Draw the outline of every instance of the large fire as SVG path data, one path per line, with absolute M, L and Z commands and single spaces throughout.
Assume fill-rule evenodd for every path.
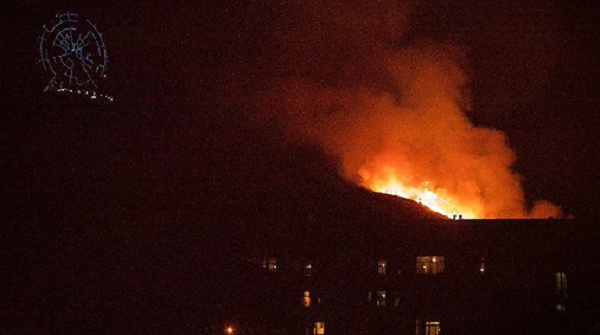
M 318 6 L 313 2 L 301 2 L 299 17 L 289 21 L 291 25 L 274 36 L 283 53 L 267 58 L 274 61 L 274 67 L 284 71 L 255 88 L 261 88 L 244 98 L 235 90 L 226 98 L 240 102 L 240 107 L 255 106 L 261 113 L 261 121 L 270 126 L 274 121 L 283 130 L 288 138 L 301 144 L 316 144 L 338 164 L 342 176 L 376 192 L 388 193 L 417 201 L 433 210 L 451 218 L 455 215 L 470 219 L 515 218 L 540 218 L 560 215 L 560 208 L 546 201 L 531 202 L 525 195 L 521 182 L 522 178 L 513 168 L 517 156 L 509 144 L 509 138 L 499 130 L 472 122 L 468 116 L 489 113 L 481 108 L 473 109 L 466 52 L 451 44 L 427 40 L 403 40 L 403 20 L 409 18 L 405 8 L 392 1 L 367 1 L 358 6 L 337 4 Z M 389 21 L 391 26 L 379 25 Z
M 433 189 L 428 181 L 424 181 L 418 186 L 411 186 L 404 183 L 396 176 L 394 168 L 386 166 L 381 169 L 379 174 L 373 176 L 364 166 L 358 173 L 363 182 L 363 186 L 376 192 L 388 194 L 416 201 L 436 212 L 451 218 L 455 218 L 459 216 L 470 219 L 475 219 L 479 217 L 474 211 L 467 207 L 461 206 L 443 189 Z

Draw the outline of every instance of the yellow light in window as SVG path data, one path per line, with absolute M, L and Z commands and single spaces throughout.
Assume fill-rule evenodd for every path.
M 303 300 L 302 298 L 302 303 L 304 307 L 310 307 L 311 301 L 310 295 L 310 291 L 304 291 Z
M 324 322 L 316 322 L 315 325 L 314 330 L 314 334 L 317 335 L 323 335 L 325 334 L 324 329 Z

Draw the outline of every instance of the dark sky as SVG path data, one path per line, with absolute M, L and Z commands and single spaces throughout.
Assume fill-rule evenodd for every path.
M 14 134 L 29 127 L 25 118 L 15 117 L 43 100 L 42 91 L 49 78 L 38 62 L 37 43 L 44 24 L 50 23 L 58 12 L 72 11 L 92 20 L 105 35 L 110 59 L 108 77 L 102 88 L 117 99 L 119 108 L 127 108 L 133 121 L 141 114 L 153 114 L 157 124 L 177 128 L 171 119 L 185 106 L 186 112 L 208 113 L 206 106 L 227 105 L 231 93 L 248 94 L 258 92 L 271 81 L 289 76 L 301 76 L 326 85 L 336 85 L 340 82 L 365 83 L 385 90 L 386 80 L 376 61 L 379 49 L 393 50 L 416 41 L 433 41 L 452 44 L 464 51 L 473 107 L 466 113 L 475 124 L 504 131 L 517 155 L 515 169 L 522 177 L 528 200 L 547 199 L 561 206 L 566 213 L 581 217 L 598 217 L 600 159 L 598 152 L 600 117 L 598 92 L 599 82 L 599 5 L 594 1 L 417 1 L 398 6 L 403 12 L 398 22 L 352 22 L 322 29 L 300 12 L 311 6 L 284 1 L 234 1 L 138 2 L 120 1 L 113 4 L 53 0 L 42 2 L 9 0 L 1 9 L 2 45 L 0 95 L 4 129 Z M 315 5 L 313 17 L 340 15 L 340 22 L 345 21 L 345 6 L 356 8 L 358 2 L 331 3 L 331 12 Z M 304 41 L 285 42 L 303 35 Z M 382 12 L 387 10 L 386 2 L 381 2 Z M 160 132 L 160 126 L 153 126 L 152 131 Z M 370 43 L 381 35 L 387 38 Z
M 545 197 L 561 205 L 569 213 L 595 216 L 598 211 L 598 170 L 600 159 L 598 152 L 599 100 L 597 92 L 600 67 L 598 55 L 599 27 L 594 18 L 598 16 L 598 4 L 591 2 L 563 2 L 541 1 L 532 3 L 515 1 L 499 2 L 482 2 L 472 6 L 465 1 L 452 4 L 423 17 L 424 21 L 431 23 L 426 30 L 439 36 L 455 40 L 467 50 L 473 73 L 472 85 L 474 104 L 470 117 L 477 123 L 497 128 L 506 132 L 517 155 L 516 169 L 523 176 L 525 190 L 532 198 Z M 437 6 L 432 1 L 428 8 Z

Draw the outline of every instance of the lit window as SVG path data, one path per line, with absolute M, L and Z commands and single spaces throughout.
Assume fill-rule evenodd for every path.
M 416 268 L 417 273 L 426 274 L 433 274 L 440 273 L 444 272 L 444 257 L 440 256 L 418 256 L 416 261 L 417 269 Z
M 417 320 L 416 323 L 416 329 L 415 334 L 418 335 L 439 335 L 440 333 L 440 322 L 438 321 L 431 321 Z
M 385 307 L 386 301 L 386 291 L 384 290 L 380 290 L 378 291 L 377 292 L 377 299 L 376 301 L 377 307 Z
M 566 299 L 568 297 L 567 288 L 567 278 L 565 273 L 563 272 L 558 272 L 555 274 L 556 280 L 556 286 L 557 290 L 561 297 Z
M 557 304 L 556 306 L 556 310 L 562 313 L 565 313 L 566 311 L 566 306 L 563 304 Z
M 269 258 L 263 257 L 265 258 L 248 258 L 248 261 L 253 264 L 258 264 L 261 268 L 266 269 L 267 269 L 272 272 L 275 272 L 277 268 L 276 262 L 276 258 Z
M 483 274 L 484 272 L 485 274 L 485 259 L 483 258 L 481 258 L 479 264 L 479 273 Z
M 302 305 L 305 307 L 310 307 L 311 301 L 310 295 L 310 291 L 304 291 L 304 293 L 302 299 Z
M 379 260 L 378 263 L 378 274 L 383 275 L 385 275 L 386 274 L 387 262 L 386 260 Z
M 324 322 L 316 322 L 314 328 L 314 335 L 324 335 Z
M 312 261 L 311 263 L 310 261 L 305 264 L 304 275 L 304 276 L 308 277 L 311 277 L 312 275 Z
M 425 334 L 428 335 L 439 335 L 440 331 L 440 322 L 436 321 L 430 321 L 432 322 L 427 321 L 425 325 L 426 326 L 425 330 Z

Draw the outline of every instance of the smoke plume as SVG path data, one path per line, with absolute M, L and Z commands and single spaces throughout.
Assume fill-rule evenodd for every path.
M 384 1 L 376 2 L 307 1 L 300 3 L 286 3 L 270 9 L 269 24 L 262 28 L 261 36 L 268 36 L 270 47 L 257 54 L 270 60 L 268 66 L 262 65 L 257 71 L 256 84 L 246 91 L 245 98 L 239 98 L 239 89 L 229 95 L 228 99 L 254 105 L 264 119 L 273 120 L 295 141 L 317 143 L 325 152 L 339 159 L 342 175 L 349 180 L 376 191 L 391 180 L 410 190 L 426 190 L 451 203 L 453 211 L 466 217 L 489 218 L 518 218 L 560 216 L 560 208 L 546 201 L 537 202 L 532 209 L 527 208 L 520 177 L 511 167 L 516 159 L 505 135 L 497 130 L 475 126 L 465 114 L 470 108 L 469 75 L 464 53 L 458 46 L 413 35 L 408 24 L 413 9 L 413 5 Z

